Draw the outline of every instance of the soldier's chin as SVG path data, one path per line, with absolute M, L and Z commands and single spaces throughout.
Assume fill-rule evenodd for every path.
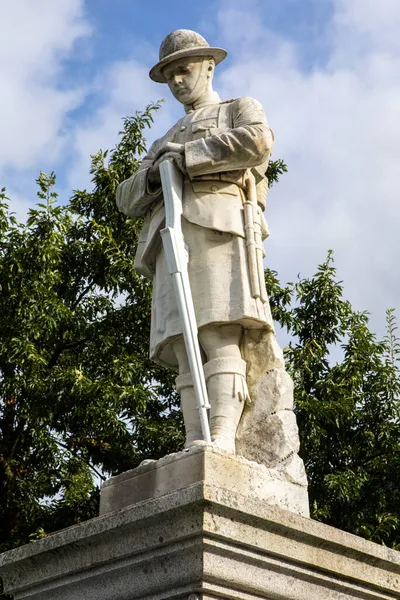
M 180 102 L 184 104 L 186 104 L 190 103 L 191 98 L 191 94 L 189 91 L 185 90 L 179 90 L 174 93 L 175 98 Z

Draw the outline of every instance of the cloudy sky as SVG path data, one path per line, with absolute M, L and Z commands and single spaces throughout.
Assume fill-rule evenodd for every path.
M 278 271 L 283 281 L 295 280 L 297 273 L 311 275 L 330 247 L 334 250 L 339 277 L 344 281 L 345 294 L 357 309 L 370 311 L 373 329 L 383 332 L 385 308 L 400 307 L 399 257 L 400 243 L 400 42 L 400 0 L 258 0 L 170 1 L 104 0 L 0 0 L 0 78 L 0 187 L 6 186 L 15 212 L 22 217 L 35 201 L 35 179 L 39 171 L 56 171 L 61 199 L 66 201 L 72 189 L 91 186 L 88 174 L 89 154 L 115 145 L 122 117 L 144 108 L 150 101 L 167 98 L 148 139 L 159 136 L 182 115 L 182 109 L 170 96 L 167 87 L 150 82 L 146 73 L 157 60 L 159 43 L 173 28 L 192 28 L 203 34 L 211 44 L 227 48 L 230 56 L 218 67 L 215 87 L 224 99 L 247 95 L 260 99 L 276 135 L 274 158 L 285 158 L 289 171 L 269 195 L 268 220 L 272 234 L 267 243 L 267 264 Z

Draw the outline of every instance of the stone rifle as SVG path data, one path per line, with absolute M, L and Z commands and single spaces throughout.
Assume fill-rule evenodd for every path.
M 206 443 L 211 443 L 211 437 L 207 411 L 210 407 L 200 350 L 196 319 L 188 273 L 188 253 L 185 246 L 181 225 L 182 207 L 182 195 L 183 179 L 181 173 L 169 159 L 164 159 L 160 165 L 160 173 L 163 192 L 166 227 L 160 231 L 169 273 L 173 279 L 175 295 L 183 331 L 185 345 L 191 371 L 203 438 Z
M 259 298 L 265 303 L 268 299 L 265 286 L 263 259 L 265 255 L 265 251 L 262 242 L 261 220 L 260 207 L 258 206 L 255 179 L 249 168 L 247 175 L 246 186 L 246 197 L 243 204 L 244 208 L 245 235 L 248 258 L 250 283 L 251 293 L 254 298 Z

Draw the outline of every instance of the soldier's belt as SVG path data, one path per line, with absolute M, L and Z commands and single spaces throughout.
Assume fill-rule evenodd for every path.
M 231 171 L 212 174 L 207 174 L 193 177 L 191 180 L 192 182 L 203 181 L 216 181 L 224 183 L 232 183 L 244 190 L 246 190 L 246 179 L 245 181 L 246 170 Z

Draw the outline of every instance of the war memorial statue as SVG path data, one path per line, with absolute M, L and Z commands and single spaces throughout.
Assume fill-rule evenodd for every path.
M 150 357 L 156 362 L 179 371 L 176 381 L 186 432 L 186 447 L 201 443 L 203 438 L 191 372 L 182 332 L 182 324 L 160 234 L 166 222 L 159 166 L 166 160 L 172 161 L 183 177 L 181 226 L 189 257 L 188 271 L 210 409 L 209 418 L 212 444 L 220 449 L 272 467 L 295 460 L 298 479 L 304 483 L 305 477 L 302 462 L 298 457 L 298 434 L 292 407 L 293 402 L 292 383 L 284 368 L 282 353 L 276 341 L 265 284 L 263 266 L 264 249 L 261 242 L 269 235 L 264 215 L 268 185 L 266 173 L 275 137 L 268 124 L 261 103 L 248 96 L 222 102 L 212 85 L 215 66 L 227 56 L 225 49 L 211 47 L 198 32 L 177 29 L 166 37 L 160 46 L 160 60 L 150 71 L 151 80 L 167 84 L 174 97 L 184 105 L 185 115 L 161 138 L 154 142 L 138 171 L 117 188 L 117 205 L 128 216 L 145 218 L 135 262 L 137 270 L 153 281 Z
M 307 484 L 303 464 L 298 455 L 299 439 L 293 408 L 293 383 L 285 370 L 281 352 L 276 342 L 263 276 L 262 240 L 268 233 L 263 217 L 267 187 L 265 175 L 274 138 L 259 102 L 247 97 L 222 102 L 212 88 L 213 67 L 226 57 L 226 51 L 211 47 L 198 33 L 180 29 L 167 36 L 161 46 L 160 61 L 150 72 L 152 79 L 168 84 L 174 96 L 185 106 L 186 115 L 152 146 L 138 171 L 118 188 L 117 203 L 127 215 L 146 217 L 136 257 L 136 268 L 153 281 L 151 356 L 155 361 L 179 371 L 176 382 L 181 397 L 186 433 L 186 449 L 156 460 L 145 460 L 137 467 L 106 480 L 101 489 L 99 516 L 0 555 L 0 590 L 16 600 L 222 600 L 305 600 L 391 600 L 400 599 L 400 560 L 397 552 L 309 519 Z M 210 407 L 205 436 L 203 427 L 204 405 L 197 401 L 203 384 Z

